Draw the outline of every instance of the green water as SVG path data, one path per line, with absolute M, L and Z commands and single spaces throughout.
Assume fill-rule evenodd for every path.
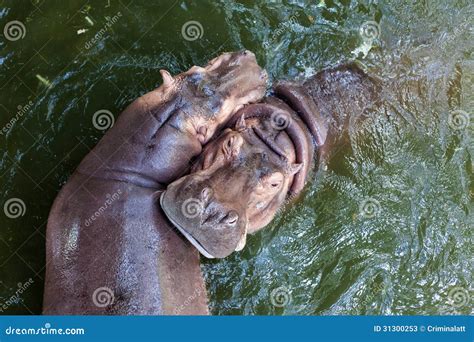
M 91 123 L 97 110 L 107 109 L 116 116 L 134 99 L 161 84 L 158 69 L 167 68 L 174 74 L 203 63 L 222 52 L 246 48 L 254 51 L 273 79 L 309 76 L 320 69 L 355 59 L 353 51 L 366 50 L 356 57 L 363 67 L 386 84 L 382 107 L 367 124 L 350 130 L 349 142 L 335 149 L 325 167 L 319 167 L 311 184 L 296 204 L 285 209 L 267 229 L 249 238 L 246 249 L 223 260 L 204 261 L 202 267 L 207 282 L 213 314 L 473 314 L 473 155 L 473 26 L 474 8 L 470 1 L 341 1 L 148 1 L 128 0 L 64 1 L 0 1 L 0 29 L 15 19 L 24 25 L 17 40 L 0 39 L 0 172 L 2 209 L 7 200 L 18 197 L 25 205 L 18 218 L 9 218 L 0 210 L 0 313 L 41 313 L 45 256 L 45 227 L 49 209 L 58 191 L 81 160 L 104 134 Z M 180 29 L 190 20 L 198 21 L 203 29 L 194 41 L 184 39 Z M 363 37 L 358 30 L 366 21 L 376 21 L 379 35 L 371 40 Z

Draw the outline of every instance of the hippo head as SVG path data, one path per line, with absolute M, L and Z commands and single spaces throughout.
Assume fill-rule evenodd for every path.
M 161 90 L 163 98 L 172 97 L 177 101 L 181 117 L 177 120 L 179 125 L 184 125 L 184 129 L 204 144 L 212 137 L 220 126 L 228 121 L 231 116 L 244 105 L 260 100 L 264 95 L 266 90 L 267 74 L 257 63 L 255 55 L 247 50 L 237 52 L 224 53 L 210 61 L 206 67 L 194 66 L 185 72 L 173 77 L 169 72 L 164 70 L 160 70 L 163 80 Z
M 269 223 L 290 194 L 299 192 L 303 186 L 312 156 L 311 139 L 292 115 L 289 108 L 280 103 L 265 103 L 247 106 L 237 113 L 233 119 L 217 138 L 205 146 L 203 152 L 194 165 L 189 175 L 185 176 L 170 184 L 167 189 L 161 196 L 161 207 L 169 219 L 199 250 L 205 256 L 222 258 L 244 247 L 247 233 L 252 233 Z M 288 120 L 290 123 L 282 123 L 281 119 Z

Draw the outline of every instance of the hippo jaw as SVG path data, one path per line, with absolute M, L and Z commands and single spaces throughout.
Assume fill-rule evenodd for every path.
M 160 205 L 165 215 L 172 224 L 207 258 L 223 258 L 244 247 L 246 239 L 247 221 L 243 216 L 244 208 L 239 208 L 217 194 L 214 194 L 212 189 L 205 185 L 206 181 L 201 172 L 185 176 L 170 184 L 167 189 L 160 197 Z
M 196 240 L 192 235 L 187 232 L 185 228 L 181 226 L 178 222 L 173 219 L 173 217 L 169 211 L 168 213 L 167 206 L 164 205 L 164 199 L 166 192 L 166 191 L 161 194 L 160 199 L 160 205 L 163 211 L 168 219 L 173 225 L 176 229 L 178 229 L 183 236 L 195 247 L 197 248 L 199 252 L 207 258 L 211 259 L 216 258 L 208 252 L 203 245 Z

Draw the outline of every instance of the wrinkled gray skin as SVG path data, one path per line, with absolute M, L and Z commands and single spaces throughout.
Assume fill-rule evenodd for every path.
M 253 233 L 267 225 L 289 197 L 295 197 L 303 188 L 310 172 L 315 148 L 320 160 L 326 158 L 333 148 L 342 143 L 343 133 L 357 121 L 364 118 L 376 104 L 378 91 L 377 82 L 369 77 L 354 64 L 321 71 L 303 83 L 289 82 L 279 82 L 274 89 L 274 96 L 268 97 L 261 103 L 247 106 L 239 111 L 231 121 L 233 125 L 225 130 L 218 138 L 207 145 L 190 174 L 170 184 L 161 198 L 161 205 L 170 221 L 184 233 L 206 257 L 224 257 L 244 246 L 247 233 Z M 191 215 L 181 208 L 190 203 L 199 204 L 192 208 Z
M 168 183 L 180 177 L 188 168 L 189 161 L 202 152 L 202 146 L 242 105 L 260 100 L 265 91 L 266 75 L 259 67 L 252 53 L 245 51 L 221 55 L 204 68 L 196 67 L 173 78 L 167 71 L 162 71 L 163 85 L 133 102 L 120 116 L 116 123 L 82 162 L 58 195 L 50 212 L 47 229 L 46 277 L 43 310 L 43 314 L 117 314 L 121 315 L 162 314 L 208 314 L 207 298 L 197 250 L 174 229 L 161 210 L 159 203 L 161 193 Z

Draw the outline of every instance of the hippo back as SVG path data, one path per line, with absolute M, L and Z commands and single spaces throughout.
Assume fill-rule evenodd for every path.
M 377 104 L 379 98 L 380 88 L 378 81 L 369 76 L 354 63 L 343 65 L 333 68 L 325 69 L 307 79 L 302 85 L 315 103 L 321 114 L 329 124 L 330 128 L 337 131 L 341 131 L 347 129 L 351 120 L 357 120 Z

